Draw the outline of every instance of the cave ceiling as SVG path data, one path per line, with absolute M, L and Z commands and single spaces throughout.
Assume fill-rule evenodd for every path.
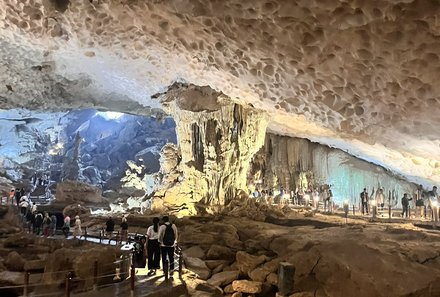
M 176 81 L 210 87 L 240 102 L 265 110 L 270 114 L 269 130 L 279 134 L 294 135 L 343 149 L 366 160 L 382 165 L 415 181 L 440 182 L 440 152 L 439 148 L 440 100 L 440 2 L 433 0 L 363 0 L 347 1 L 325 0 L 272 1 L 248 0 L 206 1 L 200 0 L 2 0 L 0 4 L 0 109 L 20 107 L 34 109 L 54 110 L 66 108 L 89 107 L 144 114 L 161 109 L 160 101 L 150 98 L 155 94 L 163 92 Z

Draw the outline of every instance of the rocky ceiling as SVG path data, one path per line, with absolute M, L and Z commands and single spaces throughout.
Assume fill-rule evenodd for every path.
M 217 0 L 9 0 L 1 0 L 0 12 L 0 108 L 23 107 L 38 109 L 54 109 L 86 106 L 144 114 L 162 106 L 150 96 L 162 92 L 176 81 L 209 86 L 228 95 L 234 100 L 252 104 L 255 108 L 267 110 L 271 116 L 270 130 L 277 133 L 299 136 L 344 149 L 364 159 L 381 164 L 414 180 L 440 182 L 440 112 L 440 85 L 437 81 L 440 76 L 440 5 L 438 0 L 357 0 L 350 1 L 324 0 Z

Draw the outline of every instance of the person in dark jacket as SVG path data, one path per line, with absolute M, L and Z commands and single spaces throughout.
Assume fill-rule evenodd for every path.
M 106 235 L 108 238 L 110 240 L 114 231 L 114 226 L 115 224 L 113 218 L 110 216 L 106 222 L 106 230 L 105 228 Z
M 41 231 L 41 229 L 43 221 L 43 215 L 39 212 L 38 211 L 35 215 L 35 226 L 34 231 L 36 235 L 40 235 Z
M 409 214 L 409 201 L 413 200 L 411 199 L 413 198 L 408 198 L 408 194 L 406 193 L 405 193 L 401 200 L 402 206 L 402 217 L 404 217 L 408 218 Z

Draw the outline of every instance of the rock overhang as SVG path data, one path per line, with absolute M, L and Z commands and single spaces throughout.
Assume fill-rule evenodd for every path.
M 150 1 L 106 1 L 4 0 L 0 7 L 0 27 L 1 63 L 4 85 L 0 89 L 0 108 L 24 107 L 43 109 L 90 107 L 135 113 L 147 113 L 161 109 L 159 101 L 150 99 L 152 95 L 163 92 L 176 81 L 184 81 L 220 91 L 238 102 L 248 103 L 271 114 L 270 132 L 303 137 L 343 149 L 355 155 L 426 184 L 440 181 L 440 157 L 437 125 L 440 121 L 438 114 L 440 87 L 436 82 L 440 69 L 438 51 L 440 44 L 436 37 L 440 31 L 438 20 L 439 4 L 434 1 L 338 1 L 334 0 L 296 1 L 215 1 L 203 3 L 194 0 Z

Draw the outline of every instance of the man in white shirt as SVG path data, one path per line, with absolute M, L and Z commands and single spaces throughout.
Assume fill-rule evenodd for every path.
M 169 269 L 170 279 L 174 278 L 173 277 L 174 263 L 174 248 L 178 238 L 178 234 L 177 227 L 173 224 L 169 222 L 168 216 L 164 216 L 162 220 L 163 220 L 164 224 L 159 227 L 159 242 L 161 246 L 162 263 L 162 267 L 165 268 L 165 262 L 168 257 L 169 265 Z

